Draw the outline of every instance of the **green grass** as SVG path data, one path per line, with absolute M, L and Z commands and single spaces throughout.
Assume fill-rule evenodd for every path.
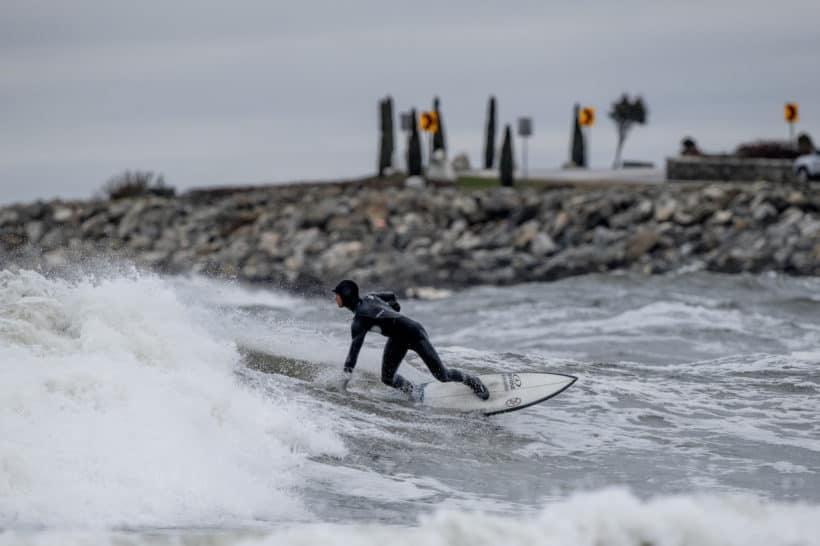
M 462 176 L 457 179 L 457 187 L 465 189 L 482 189 L 498 187 L 500 184 L 498 178 L 486 178 L 478 177 Z
M 500 183 L 498 178 L 490 178 L 462 176 L 457 179 L 456 187 L 463 189 L 486 189 L 500 187 Z M 526 180 L 515 180 L 515 187 L 543 187 L 550 182 L 540 180 L 528 179 Z

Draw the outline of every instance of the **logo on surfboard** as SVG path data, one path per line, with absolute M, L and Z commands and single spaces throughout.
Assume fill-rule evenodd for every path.
M 522 403 L 521 398 L 515 397 L 516 398 L 511 398 L 506 400 L 505 405 L 509 408 L 517 407 Z
M 521 387 L 522 383 L 520 376 L 517 374 L 513 373 L 511 374 L 504 374 L 504 387 L 506 391 L 514 390 Z

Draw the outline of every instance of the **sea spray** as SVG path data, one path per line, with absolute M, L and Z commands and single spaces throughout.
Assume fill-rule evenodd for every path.
M 168 282 L 156 276 L 139 274 L 75 281 L 50 279 L 30 271 L 0 273 L 0 527 L 233 526 L 260 520 L 303 520 L 307 512 L 294 490 L 299 484 L 299 470 L 311 454 L 343 455 L 345 446 L 318 416 L 308 414 L 296 404 L 290 404 L 285 390 L 270 398 L 239 382 L 235 374 L 240 358 L 233 340 L 214 337 L 207 322 L 221 318 L 182 302 Z

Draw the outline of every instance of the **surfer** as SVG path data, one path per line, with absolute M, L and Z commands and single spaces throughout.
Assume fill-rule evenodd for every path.
M 351 329 L 352 341 L 344 366 L 343 389 L 348 385 L 367 331 L 373 330 L 388 338 L 383 354 L 381 380 L 387 385 L 401 390 L 411 396 L 415 386 L 396 371 L 409 349 L 418 354 L 438 381 L 445 382 L 459 382 L 469 386 L 480 399 L 485 400 L 489 399 L 489 392 L 478 377 L 444 366 L 430 341 L 426 331 L 421 324 L 400 313 L 400 306 L 394 294 L 389 292 L 370 293 L 360 298 L 358 285 L 353 280 L 343 280 L 333 290 L 338 308 L 345 307 L 354 313 Z

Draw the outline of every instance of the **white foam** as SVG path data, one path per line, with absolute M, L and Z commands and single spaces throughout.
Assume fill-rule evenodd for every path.
M 0 273 L 0 527 L 193 526 L 231 526 L 261 520 L 305 518 L 305 508 L 292 492 L 307 455 L 323 453 L 342 454 L 345 448 L 323 419 L 281 399 L 269 399 L 238 382 L 235 372 L 239 357 L 234 342 L 213 337 L 202 322 L 209 317 L 181 302 L 171 285 L 158 277 L 141 275 L 75 282 L 47 279 L 33 272 Z
M 638 546 L 648 544 L 656 546 L 811 546 L 820 544 L 820 506 L 770 502 L 749 496 L 683 495 L 643 500 L 623 489 L 610 488 L 590 493 L 576 494 L 567 499 L 549 504 L 534 514 L 514 517 L 467 511 L 438 510 L 413 526 L 313 524 L 296 526 L 268 533 L 246 532 L 202 534 L 198 533 L 176 533 L 145 535 L 118 533 L 64 533 L 54 532 L 32 535 L 9 533 L 0 536 L 0 544 L 52 546 L 128 544 L 133 545 L 200 543 L 251 546 L 321 544 L 326 546 L 343 545 L 363 546 L 389 544 L 394 546 L 443 545 L 495 546 L 499 544 L 528 544 L 550 546 Z
M 795 504 L 768 503 L 749 496 L 683 496 L 665 497 L 644 501 L 622 489 L 606 489 L 595 493 L 577 494 L 564 501 L 548 505 L 538 515 L 516 518 L 468 512 L 439 511 L 423 519 L 417 527 L 400 529 L 386 526 L 309 526 L 239 542 L 245 546 L 256 546 L 274 544 L 374 545 L 388 543 L 394 545 L 443 544 L 479 546 L 505 544 L 529 544 L 570 546 L 637 546 L 643 544 L 685 546 L 763 546 L 820 544 L 820 507 Z

